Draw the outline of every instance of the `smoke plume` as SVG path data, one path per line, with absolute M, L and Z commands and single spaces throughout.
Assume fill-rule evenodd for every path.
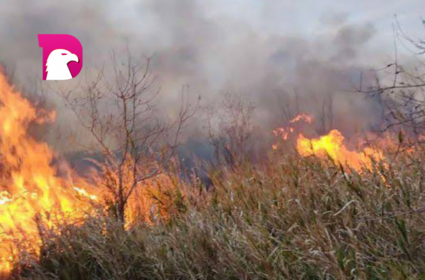
M 363 57 L 368 50 L 368 44 L 377 32 L 371 23 L 351 24 L 347 21 L 347 15 L 334 15 L 325 17 L 314 36 L 283 34 L 263 31 L 258 25 L 221 11 L 219 5 L 196 0 L 96 1 L 81 0 L 62 2 L 47 0 L 34 1 L 16 0 L 0 2 L 0 59 L 13 74 L 13 78 L 19 86 L 32 89 L 41 78 L 41 58 L 42 50 L 38 47 L 37 34 L 70 34 L 76 36 L 83 45 L 85 62 L 84 69 L 88 71 L 102 67 L 108 69 L 111 51 L 119 55 L 124 54 L 127 48 L 142 62 L 147 57 L 152 57 L 152 71 L 157 79 L 157 85 L 161 87 L 160 110 L 165 115 L 173 115 L 176 111 L 175 104 L 179 100 L 182 86 L 188 85 L 194 98 L 201 95 L 203 104 L 212 104 L 226 91 L 236 92 L 251 99 L 256 106 L 254 121 L 257 127 L 268 129 L 274 127 L 298 112 L 306 112 L 320 119 L 318 130 L 325 130 L 333 126 L 347 133 L 361 129 L 368 129 L 379 120 L 379 104 L 353 91 L 353 85 L 359 82 L 362 73 L 368 73 Z M 284 7 L 276 6 L 269 1 L 264 1 L 258 22 L 267 21 L 267 14 L 278 9 L 285 15 Z M 44 92 L 54 105 L 61 108 L 61 101 L 51 92 L 60 85 L 50 84 Z M 65 85 L 78 87 L 84 79 L 82 72 L 77 80 Z M 363 82 L 373 81 L 373 75 L 367 74 L 363 76 Z M 58 113 L 60 121 L 66 113 Z M 202 127 L 202 123 L 196 123 L 197 128 Z

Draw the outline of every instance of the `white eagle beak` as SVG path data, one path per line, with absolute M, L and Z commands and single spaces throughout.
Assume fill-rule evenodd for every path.
M 79 63 L 79 59 L 77 55 L 73 54 L 72 54 L 69 61 L 74 61 L 78 63 Z

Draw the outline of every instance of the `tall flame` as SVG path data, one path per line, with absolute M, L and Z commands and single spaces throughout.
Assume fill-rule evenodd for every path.
M 36 257 L 40 254 L 41 237 L 40 232 L 46 228 L 55 231 L 57 227 L 57 221 L 78 224 L 88 215 L 96 213 L 95 205 L 106 211 L 109 206 L 108 198 L 112 194 L 98 188 L 94 188 L 79 177 L 75 176 L 64 178 L 58 175 L 58 171 L 52 163 L 54 155 L 46 143 L 38 141 L 28 133 L 30 126 L 34 124 L 41 124 L 54 118 L 54 113 L 48 113 L 35 107 L 8 83 L 5 77 L 0 73 L 0 277 L 9 275 L 16 261 L 22 261 L 22 256 Z M 132 222 L 141 221 L 154 222 L 158 217 L 166 218 L 171 210 L 172 199 L 163 194 L 169 194 L 174 185 L 170 177 L 163 175 L 143 181 L 143 188 L 137 189 L 129 200 L 126 213 L 126 226 L 130 226 Z M 160 199 L 162 207 L 156 207 Z M 96 196 L 92 193 L 96 189 Z
M 48 223 L 49 217 L 52 213 L 73 218 L 79 218 L 84 215 L 83 210 L 89 206 L 88 199 L 84 201 L 78 193 L 87 194 L 84 189 L 74 189 L 71 183 L 66 182 L 57 175 L 57 171 L 51 164 L 54 155 L 46 143 L 39 142 L 28 134 L 28 127 L 34 123 L 42 123 L 46 120 L 46 116 L 40 116 L 40 110 L 37 111 L 35 107 L 9 84 L 4 76 L 0 73 L 0 273 L 4 274 L 11 270 L 18 253 L 16 244 L 26 243 L 26 250 L 31 254 L 37 254 L 40 241 L 36 218 Z M 76 208 L 82 210 L 77 212 Z

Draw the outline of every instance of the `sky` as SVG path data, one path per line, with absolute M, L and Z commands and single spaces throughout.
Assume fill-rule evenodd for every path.
M 372 49 L 378 49 L 389 55 L 393 53 L 393 38 L 392 24 L 394 24 L 396 14 L 400 24 L 407 33 L 413 37 L 419 37 L 423 35 L 425 29 L 421 20 L 425 18 L 425 2 L 418 0 L 368 0 L 348 1 L 326 0 L 321 1 L 307 0 L 297 1 L 265 0 L 261 1 L 253 0 L 178 1 L 173 0 L 164 5 L 174 7 L 178 6 L 182 10 L 197 7 L 204 18 L 208 20 L 227 22 L 231 25 L 242 25 L 241 29 L 249 30 L 259 36 L 266 37 L 270 36 L 299 37 L 309 40 L 335 33 L 343 25 L 361 25 L 370 24 L 376 29 L 376 33 L 369 44 Z M 88 36 L 97 37 L 110 37 L 108 41 L 101 41 L 91 45 L 89 41 L 86 48 L 102 52 L 107 52 L 119 45 L 123 38 L 137 44 L 138 38 L 144 34 L 149 36 L 158 29 L 158 24 L 167 14 L 152 10 L 154 0 L 94 1 L 90 2 L 78 0 L 63 2 L 44 0 L 39 1 L 23 0 L 2 0 L 0 4 L 0 32 L 2 45 L 13 46 L 24 41 L 35 43 L 36 33 L 33 38 L 19 38 L 23 36 L 32 36 L 33 23 L 41 25 L 33 31 L 40 32 L 46 30 L 51 30 L 56 32 L 81 33 L 80 29 L 86 29 Z M 31 60 L 38 60 L 37 54 L 41 52 L 37 46 L 27 46 L 38 51 L 31 53 Z M 8 60 L 7 54 L 0 53 L 1 60 Z M 185 16 L 181 11 L 176 11 L 175 16 Z M 73 19 L 66 15 L 70 8 Z M 53 25 L 58 22 L 58 29 L 48 25 Z M 223 32 L 237 32 L 237 30 L 226 31 L 226 25 Z M 20 64 L 14 55 L 14 64 Z M 19 21 L 19 27 L 15 29 L 16 21 Z M 52 20 L 42 19 L 51 16 Z M 24 26 L 26 22 L 32 26 Z M 160 42 L 159 35 L 155 39 Z

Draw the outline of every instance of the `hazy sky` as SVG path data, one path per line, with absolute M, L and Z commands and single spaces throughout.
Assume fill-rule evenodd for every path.
M 28 60 L 39 62 L 41 51 L 38 47 L 37 32 L 66 33 L 78 35 L 84 46 L 86 53 L 107 53 L 123 44 L 126 40 L 147 52 L 155 52 L 159 47 L 171 44 L 177 39 L 172 36 L 174 29 L 187 29 L 186 36 L 202 36 L 202 27 L 190 25 L 194 24 L 205 23 L 205 29 L 215 24 L 213 32 L 222 33 L 228 42 L 230 37 L 254 36 L 260 40 L 265 38 L 280 37 L 284 38 L 295 37 L 310 41 L 331 37 L 343 26 L 364 26 L 369 24 L 376 31 L 364 47 L 371 50 L 379 50 L 380 56 L 393 54 L 393 46 L 392 25 L 395 21 L 396 14 L 403 29 L 414 38 L 419 38 L 425 34 L 425 28 L 421 21 L 425 16 L 425 2 L 418 0 L 363 0 L 351 1 L 325 0 L 321 1 L 305 0 L 297 1 L 261 0 L 218 0 L 212 1 L 190 0 L 166 0 L 88 1 L 76 0 L 64 1 L 42 0 L 38 1 L 24 0 L 1 0 L 0 5 L 0 60 L 9 62 L 17 66 L 24 64 L 24 69 L 29 70 Z M 211 42 L 220 43 L 220 33 Z M 189 31 L 197 28 L 201 30 L 193 34 Z M 186 18 L 188 15 L 196 20 L 193 22 Z M 91 57 L 86 57 L 88 63 Z M 94 60 L 99 62 L 99 56 Z
M 123 55 L 128 43 L 133 54 L 143 60 L 143 56 L 154 55 L 152 70 L 157 77 L 162 90 L 161 113 L 165 116 L 174 114 L 182 85 L 190 85 L 194 97 L 200 94 L 207 103 L 216 101 L 220 93 L 228 90 L 250 95 L 257 106 L 257 124 L 272 127 L 280 122 L 281 104 L 296 93 L 306 100 L 303 110 L 313 115 L 322 111 L 322 102 L 331 96 L 336 99 L 334 113 L 341 127 L 360 128 L 370 127 L 376 117 L 376 108 L 371 101 L 347 92 L 354 81 L 358 81 L 361 74 L 393 62 L 394 52 L 392 25 L 396 23 L 395 16 L 405 32 L 414 39 L 424 39 L 425 29 L 422 19 L 425 15 L 425 1 L 415 0 L 291 1 L 265 0 L 129 0 L 125 1 L 97 0 L 88 1 L 82 0 L 65 1 L 45 0 L 0 0 L 0 60 L 15 71 L 16 81 L 30 88 L 41 81 L 42 49 L 38 47 L 37 34 L 72 34 L 80 40 L 84 49 L 84 71 L 103 66 L 108 69 L 111 50 Z M 400 46 L 399 55 L 409 59 L 412 54 Z M 75 79 L 77 83 L 85 81 L 81 74 Z M 47 93 L 48 98 L 54 99 L 55 94 Z M 371 73 L 368 82 L 375 81 Z
M 323 0 L 302 0 L 298 1 L 278 0 L 233 0 L 199 1 L 195 2 L 203 3 L 211 17 L 227 16 L 238 20 L 251 27 L 257 32 L 263 32 L 271 34 L 288 36 L 289 35 L 311 37 L 334 31 L 342 24 L 358 24 L 371 23 L 378 31 L 376 42 L 392 43 L 392 26 L 395 14 L 404 28 L 413 36 L 423 36 L 425 29 L 421 22 L 425 17 L 425 2 L 418 0 L 359 0 L 355 1 Z M 135 3 L 141 1 L 131 0 Z M 132 6 L 128 5 L 130 11 Z
M 425 34 L 425 28 L 421 21 L 425 18 L 425 2 L 418 0 L 362 0 L 352 1 L 324 0 L 320 1 L 314 0 L 291 1 L 285 0 L 226 0 L 204 1 L 197 0 L 192 2 L 202 3 L 207 16 L 214 18 L 232 18 L 240 24 L 244 24 L 258 34 L 282 36 L 299 36 L 307 38 L 313 38 L 335 32 L 343 24 L 359 25 L 370 23 L 376 28 L 377 32 L 371 46 L 377 48 L 385 47 L 387 52 L 392 52 L 393 46 L 392 26 L 396 15 L 403 28 L 409 35 L 419 38 Z M 142 2 L 137 0 L 120 1 L 120 4 L 111 4 L 110 11 L 112 18 L 120 22 L 125 22 L 125 28 L 136 22 L 144 23 L 150 26 L 146 18 L 141 18 L 139 11 L 134 11 L 134 4 Z M 136 25 L 134 31 L 141 30 Z

